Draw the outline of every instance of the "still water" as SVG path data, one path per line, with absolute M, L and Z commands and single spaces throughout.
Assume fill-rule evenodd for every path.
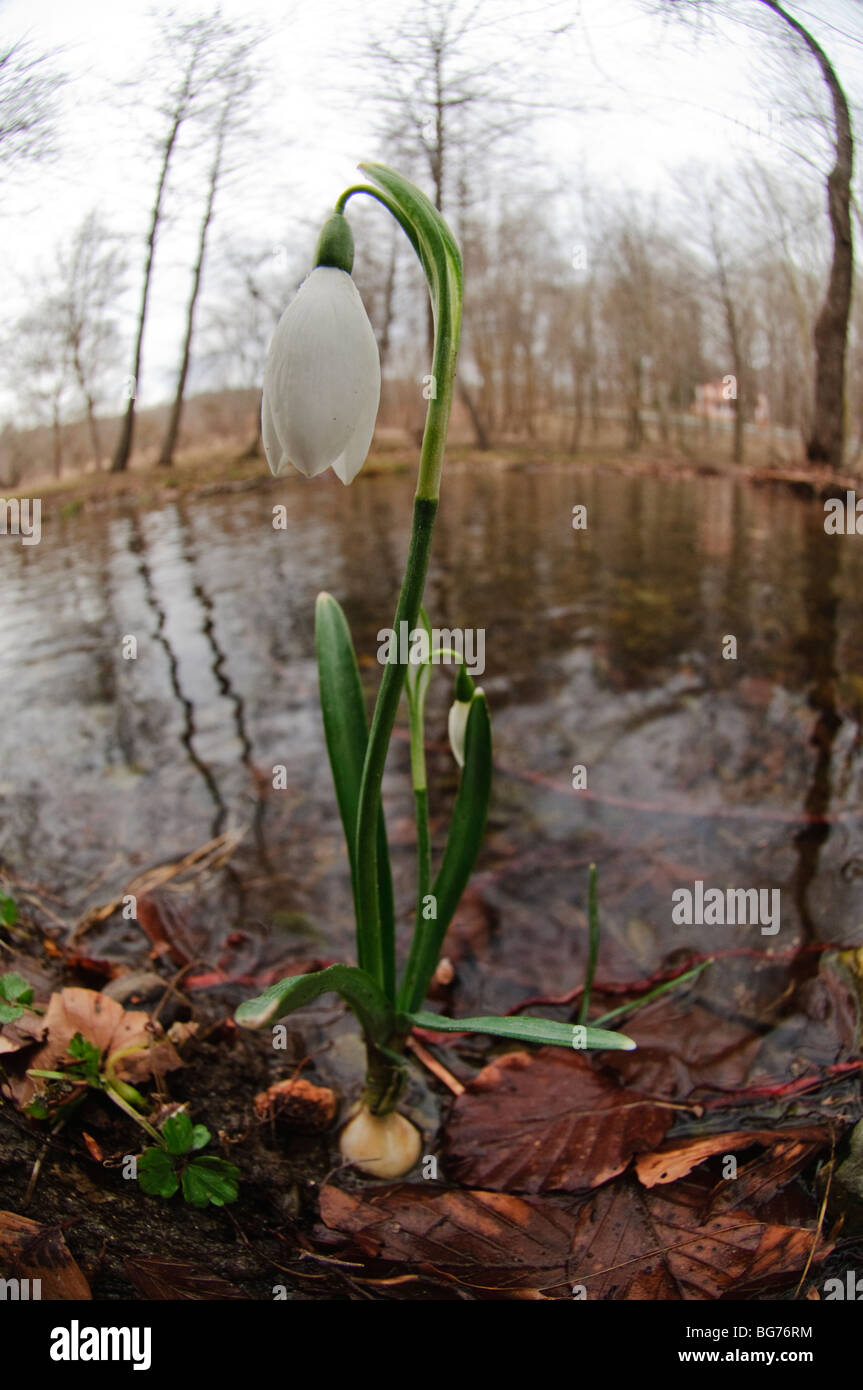
M 486 629 L 486 674 L 495 742 L 496 778 L 488 838 L 459 938 L 459 1011 L 487 1012 L 539 993 L 559 994 L 580 982 L 585 954 L 586 865 L 598 862 L 604 931 L 600 977 L 627 981 L 649 975 L 678 947 L 703 951 L 740 945 L 775 951 L 818 939 L 863 944 L 863 620 L 863 538 L 825 536 L 823 504 L 720 479 L 674 480 L 549 469 L 478 471 L 463 467 L 447 472 L 426 601 L 433 626 Z M 52 894 L 57 917 L 72 924 L 88 906 L 111 900 L 141 870 L 185 855 L 225 830 L 246 829 L 230 864 L 202 894 L 177 895 L 177 912 L 198 959 L 215 966 L 233 939 L 232 968 L 254 970 L 287 958 L 335 959 L 352 950 L 348 877 L 319 718 L 313 643 L 314 596 L 328 588 L 347 610 L 370 695 L 379 677 L 377 632 L 391 623 L 407 537 L 413 480 L 407 476 L 362 479 L 354 486 L 290 479 L 257 489 L 127 511 L 46 518 L 38 547 L 4 536 L 0 553 L 0 853 L 5 869 Z M 781 890 L 781 927 L 773 937 L 752 926 L 675 926 L 671 894 L 699 879 L 709 886 Z M 399 903 L 409 930 L 413 849 L 407 747 L 403 737 L 393 744 L 385 787 Z M 452 683 L 443 669 L 433 681 L 427 721 L 433 821 L 438 849 L 456 781 L 444 734 Z M 92 954 L 120 958 L 141 941 L 138 926 L 115 918 L 86 936 Z M 587 530 L 571 528 L 576 503 L 588 507 Z M 572 790 L 573 766 L 586 768 L 587 791 Z M 273 529 L 274 504 L 287 507 L 287 530 Z M 285 767 L 285 790 L 272 789 L 275 766 Z M 137 658 L 123 658 L 128 636 L 137 638 Z

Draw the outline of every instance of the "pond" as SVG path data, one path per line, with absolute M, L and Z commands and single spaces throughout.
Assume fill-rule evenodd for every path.
M 646 979 L 678 952 L 788 952 L 800 943 L 863 943 L 863 621 L 863 540 L 825 535 L 823 504 L 721 478 L 678 479 L 538 466 L 518 469 L 451 467 L 446 474 L 426 603 L 433 626 L 485 629 L 485 688 L 491 705 L 497 767 L 489 829 L 475 882 L 450 944 L 458 966 L 453 1012 L 486 1013 L 573 989 L 584 974 L 587 865 L 598 863 L 603 930 L 601 980 Z M 370 696 L 379 677 L 377 632 L 391 623 L 407 538 L 413 477 L 362 477 L 354 487 L 291 478 L 252 490 L 44 521 L 41 544 L 25 547 L 9 536 L 0 550 L 0 794 L 2 862 L 71 924 L 88 907 L 112 900 L 143 869 L 181 858 L 226 830 L 246 832 L 227 866 L 204 894 L 173 895 L 175 924 L 202 967 L 247 980 L 279 961 L 352 957 L 349 880 L 318 712 L 312 625 L 315 595 L 326 588 L 346 607 Z M 394 743 L 384 785 L 402 930 L 409 933 L 414 848 L 405 732 Z M 779 890 L 777 925 L 675 922 L 673 893 L 709 888 Z M 432 814 L 438 852 L 457 778 L 445 735 L 452 676 L 443 668 L 434 677 L 427 719 Z M 90 954 L 119 961 L 140 951 L 140 928 L 116 914 L 84 936 Z M 729 980 L 718 970 L 704 997 L 728 1001 Z M 587 528 L 572 528 L 576 505 L 587 507 Z M 272 526 L 275 504 L 286 507 L 286 528 Z

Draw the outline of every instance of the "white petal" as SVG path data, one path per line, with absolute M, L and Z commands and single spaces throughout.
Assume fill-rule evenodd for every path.
M 349 485 L 361 469 L 368 455 L 374 433 L 379 404 L 380 388 L 380 379 L 378 379 L 378 387 L 373 399 L 370 394 L 369 400 L 357 420 L 354 430 L 346 447 L 332 465 L 335 472 L 344 485 Z
M 311 273 L 281 318 L 271 345 L 265 373 L 263 418 L 266 428 L 277 440 L 282 454 L 274 461 L 283 468 L 286 459 L 308 476 L 314 476 L 339 460 L 342 479 L 349 482 L 361 465 L 371 439 L 380 396 L 380 362 L 374 334 L 353 281 L 343 270 L 320 266 Z M 279 452 L 271 440 L 267 453 L 270 461 Z
M 455 700 L 450 708 L 448 719 L 448 732 L 450 745 L 455 759 L 460 768 L 464 768 L 465 738 L 468 718 L 471 706 L 470 702 Z

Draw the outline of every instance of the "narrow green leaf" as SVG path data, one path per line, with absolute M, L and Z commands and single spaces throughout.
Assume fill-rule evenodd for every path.
M 443 858 L 432 892 L 436 901 L 436 920 L 421 923 L 415 933 L 407 968 L 399 997 L 400 1006 L 408 1010 L 416 1008 L 424 999 L 438 959 L 445 935 L 471 874 L 482 842 L 488 810 L 492 776 L 492 747 L 489 711 L 484 693 L 478 689 L 472 698 L 465 739 L 465 761 Z
M 645 994 L 606 1013 L 596 1020 L 596 1024 L 601 1024 L 641 1008 L 667 992 L 692 981 L 708 966 L 713 963 L 713 958 L 709 958 L 688 971 L 665 982 Z
M 383 958 L 383 986 L 388 999 L 394 1002 L 396 990 L 395 910 L 392 874 L 384 812 L 382 804 L 379 810 L 376 851 L 379 901 L 379 915 L 381 927 L 381 946 Z
M 337 963 L 324 970 L 284 979 L 270 987 L 259 996 L 240 1005 L 235 1013 L 235 1019 L 242 1027 L 261 1028 L 290 1013 L 324 994 L 333 992 L 339 994 L 354 1012 L 368 1036 L 384 1044 L 393 1032 L 394 1018 L 392 1007 L 375 982 L 364 970 Z
M 320 699 L 325 735 L 338 805 L 352 866 L 356 833 L 358 797 L 368 734 L 367 719 L 359 671 L 347 621 L 341 607 L 331 595 L 322 592 L 317 598 L 315 617 L 315 638 L 319 677 Z
M 359 794 L 368 739 L 367 713 L 358 666 L 347 620 L 338 602 L 329 593 L 320 593 L 316 602 L 315 635 L 321 707 L 326 741 L 339 810 L 347 845 L 355 904 L 356 900 L 356 872 L 355 851 Z M 377 851 L 379 907 L 382 932 L 383 970 L 385 990 L 394 995 L 394 911 L 391 869 L 384 816 L 381 808 L 377 836 Z M 360 920 L 358 912 L 358 962 L 361 968 L 371 971 L 368 946 L 360 929 Z
M 429 1011 L 419 1011 L 408 1015 L 411 1023 L 426 1030 L 450 1033 L 480 1033 L 534 1043 L 564 1046 L 578 1050 L 634 1050 L 637 1044 L 625 1035 L 607 1030 L 570 1024 L 534 1017 L 481 1017 L 461 1019 L 449 1019 Z
M 457 242 L 446 222 L 429 198 L 417 187 L 395 170 L 381 163 L 364 160 L 358 167 L 390 196 L 401 215 L 399 219 L 419 258 L 431 286 L 436 310 L 439 306 L 441 280 L 446 276 L 452 280 L 455 293 L 451 295 L 452 303 L 461 305 L 463 275 L 461 253 Z

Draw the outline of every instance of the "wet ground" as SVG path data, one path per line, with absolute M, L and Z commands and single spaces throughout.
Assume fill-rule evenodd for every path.
M 484 685 L 493 715 L 496 775 L 489 829 L 476 876 L 446 945 L 456 973 L 443 1002 L 454 1015 L 510 1010 L 528 999 L 566 996 L 584 977 L 587 864 L 598 863 L 603 935 L 598 981 L 607 986 L 645 980 L 699 953 L 719 956 L 684 1000 L 651 1006 L 632 1027 L 640 1051 L 611 1060 L 623 1080 L 672 1100 L 707 1085 L 715 1094 L 834 1068 L 826 1093 L 789 1111 L 779 1091 L 758 1102 L 775 1122 L 849 1123 L 860 1115 L 856 1070 L 840 1071 L 859 1043 L 852 1000 L 860 985 L 832 955 L 819 974 L 820 945 L 863 946 L 863 813 L 860 795 L 863 700 L 862 541 L 824 535 L 822 503 L 715 479 L 677 480 L 530 468 L 448 473 L 425 603 L 435 627 L 486 629 Z M 327 587 L 346 607 L 370 697 L 379 678 L 378 630 L 390 624 L 407 537 L 413 478 L 373 477 L 352 488 L 297 480 L 140 510 L 88 511 L 48 519 L 38 547 L 5 538 L 0 554 L 0 863 L 24 916 L 86 959 L 66 957 L 62 982 L 102 987 L 113 966 L 141 968 L 160 933 L 173 947 L 155 963 L 166 981 L 178 966 L 201 1032 L 170 1094 L 191 1104 L 241 1166 L 244 1196 L 234 1215 L 155 1209 L 93 1162 L 77 1132 L 55 1142 L 28 1214 L 49 1223 L 75 1212 L 77 1250 L 97 1297 L 130 1297 L 129 1261 L 159 1254 L 174 1220 L 185 1258 L 266 1299 L 287 1239 L 294 1296 L 303 1296 L 308 1241 L 327 1251 L 316 1194 L 338 1163 L 331 1134 L 280 1142 L 252 1120 L 251 1094 L 296 1068 L 349 1102 L 362 1077 L 353 1023 L 329 1000 L 290 1019 L 288 1054 L 275 1055 L 265 1038 L 232 1035 L 224 1016 L 280 963 L 353 958 L 348 875 L 319 717 L 313 643 L 314 596 Z M 674 923 L 672 893 L 703 885 L 779 892 L 778 927 Z M 406 739 L 394 739 L 385 787 L 400 922 L 409 934 L 414 852 Z M 226 867 L 157 884 L 137 925 L 109 906 L 152 866 L 174 864 L 218 836 L 243 833 Z M 445 738 L 450 676 L 436 674 L 427 714 L 433 828 L 440 847 L 457 778 Z M 18 1211 L 42 1140 L 6 1107 L 0 1149 L 10 1208 Z M 436 1153 L 451 1097 L 419 1067 L 407 1101 Z M 10 936 L 40 997 L 61 981 L 32 936 Z M 123 1154 L 128 1126 L 89 1100 L 85 1124 L 107 1152 Z M 446 1066 L 467 1083 L 490 1054 L 487 1040 L 444 1047 Z M 316 1296 L 348 1297 L 338 1267 Z M 444 1163 L 465 1166 L 450 1132 Z M 587 506 L 587 529 L 572 529 L 574 506 Z M 285 505 L 287 529 L 273 529 L 274 505 Z M 680 1108 L 673 1133 L 685 1138 L 691 1121 Z M 572 788 L 575 766 L 584 766 L 587 787 Z

